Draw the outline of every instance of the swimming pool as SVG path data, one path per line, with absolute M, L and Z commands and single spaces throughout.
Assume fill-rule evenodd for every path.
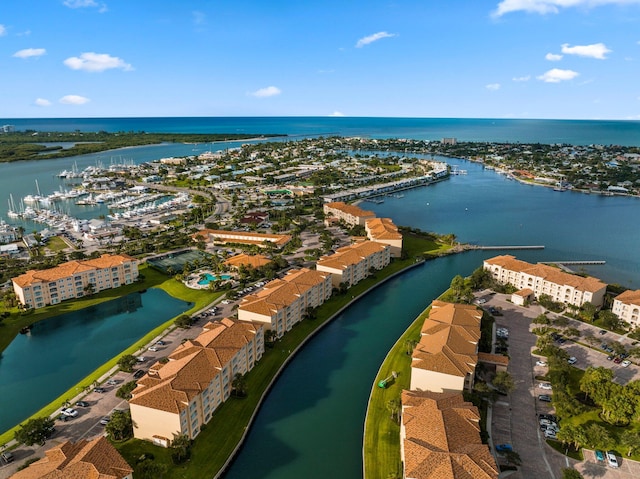
M 197 284 L 202 285 L 206 285 L 212 282 L 214 282 L 220 280 L 228 280 L 232 278 L 232 276 L 227 274 L 223 274 L 218 277 L 209 273 L 205 273 L 203 278 L 200 279 Z

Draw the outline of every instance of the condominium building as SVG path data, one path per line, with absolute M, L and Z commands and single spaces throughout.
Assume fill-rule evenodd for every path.
M 244 298 L 238 308 L 238 319 L 242 321 L 251 321 L 265 324 L 266 328 L 275 331 L 277 337 L 281 337 L 297 323 L 303 320 L 308 309 L 320 306 L 331 296 L 332 292 L 331 274 L 304 268 L 289 271 L 283 279 L 277 279 L 266 284 L 263 289 Z
M 23 274 L 12 279 L 15 294 L 22 305 L 28 308 L 38 308 L 59 303 L 68 299 L 77 298 L 100 291 L 117 287 L 135 282 L 138 277 L 138 261 L 134 258 L 125 254 L 110 255 L 106 254 L 96 259 L 78 260 L 70 261 L 45 270 L 30 270 Z
M 256 245 L 260 247 L 264 247 L 266 242 L 274 245 L 278 248 L 285 246 L 292 239 L 290 235 L 265 234 L 240 231 L 213 230 L 209 229 L 203 229 L 194 234 L 192 237 L 195 242 L 198 238 L 202 238 L 207 242 L 214 244 L 231 244 L 235 243 L 239 244 Z
M 402 394 L 402 418 L 400 436 L 403 479 L 497 479 L 500 471 L 487 445 L 482 444 L 480 433 L 480 415 L 476 407 L 469 402 L 465 402 L 460 392 L 441 393 L 404 390 Z
M 389 264 L 391 256 L 391 246 L 370 241 L 363 241 L 358 243 L 340 248 L 332 255 L 321 257 L 316 265 L 316 269 L 331 274 L 333 287 L 339 287 L 341 283 L 345 283 L 347 287 L 351 287 L 370 275 L 372 268 L 379 271 Z
M 91 440 L 81 440 L 75 443 L 67 441 L 53 447 L 45 451 L 45 456 L 11 476 L 11 479 L 62 479 L 66 478 L 81 479 L 133 479 L 133 470 L 120 454 L 103 435 Z
M 640 290 L 627 290 L 614 298 L 612 309 L 612 312 L 620 319 L 628 323 L 633 327 L 637 327 L 640 326 Z
M 436 300 L 432 303 L 429 315 L 425 320 L 421 330 L 421 338 L 412 355 L 411 376 L 411 390 L 433 391 L 438 392 L 472 390 L 475 371 L 478 360 L 478 344 L 480 337 L 480 326 L 482 311 L 472 305 L 448 303 Z
M 542 295 L 548 295 L 552 301 L 574 305 L 579 307 L 588 302 L 598 307 L 603 305 L 607 285 L 595 277 L 585 277 L 572 274 L 563 271 L 558 268 L 543 264 L 532 264 L 519 260 L 509 254 L 492 258 L 484 261 L 484 269 L 490 271 L 494 279 L 502 284 L 510 284 L 519 289 L 529 289 L 533 291 L 534 296 L 537 300 Z
M 238 374 L 244 374 L 251 370 L 264 353 L 264 327 L 259 324 L 231 320 L 226 318 L 219 322 L 207 323 L 199 336 L 180 345 L 168 358 L 166 363 L 159 362 L 152 366 L 147 375 L 140 379 L 129 402 L 134 428 L 134 437 L 150 441 L 166 448 L 176 435 L 185 435 L 192 439 L 200 433 L 203 425 L 209 422 L 215 409 L 230 396 L 234 377 Z
M 340 202 L 331 202 L 323 205 L 323 210 L 325 215 L 334 217 L 345 222 L 347 224 L 353 226 L 358 226 L 356 225 L 364 226 L 366 220 L 375 218 L 376 216 L 374 212 L 361 209 L 357 206 Z
M 399 258 L 402 252 L 403 238 L 397 227 L 390 218 L 373 218 L 365 221 L 365 230 L 369 240 L 390 246 L 390 252 L 392 257 Z

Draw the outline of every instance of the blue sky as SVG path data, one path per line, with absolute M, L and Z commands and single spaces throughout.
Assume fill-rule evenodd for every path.
M 159 116 L 329 116 L 609 119 L 640 119 L 640 0 L 144 0 L 4 0 L 0 12 L 0 118 Z

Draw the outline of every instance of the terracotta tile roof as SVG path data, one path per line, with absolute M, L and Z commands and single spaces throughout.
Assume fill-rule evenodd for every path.
M 534 294 L 534 291 L 529 288 L 524 288 L 520 290 L 512 294 L 525 298 Z
M 52 448 L 45 452 L 45 457 L 10 477 L 17 479 L 122 479 L 134 471 L 104 436 L 100 436 L 92 440 L 82 440 L 75 443 L 66 442 Z
M 234 267 L 238 267 L 242 265 L 255 268 L 259 268 L 268 264 L 272 262 L 270 259 L 263 255 L 258 254 L 256 255 L 238 254 L 226 260 L 223 264 Z
M 283 235 L 256 233 L 249 232 L 203 229 L 192 235 L 193 240 L 199 237 L 203 237 L 205 240 L 214 241 L 218 240 L 222 242 L 229 243 L 254 244 L 260 245 L 264 243 L 264 241 L 269 241 L 279 246 L 282 246 L 288 243 L 291 239 L 291 235 Z M 244 238 L 249 237 L 249 239 Z
M 363 241 L 337 249 L 334 254 L 320 258 L 317 263 L 319 266 L 341 270 L 359 263 L 369 256 L 370 256 L 385 250 L 388 246 L 371 241 Z
M 404 453 L 405 477 L 421 479 L 497 479 L 499 471 L 487 446 L 481 443 L 479 422 L 480 416 L 476 407 L 465 401 L 460 393 L 440 393 L 404 390 L 402 394 L 402 420 L 405 432 Z
M 366 221 L 365 225 L 372 240 L 402 240 L 402 235 L 398 230 L 397 226 L 388 218 L 374 218 Z
M 39 283 L 45 283 L 69 277 L 75 274 L 87 271 L 108 268 L 120 265 L 127 262 L 138 262 L 135 258 L 125 254 L 112 255 L 104 254 L 100 258 L 83 260 L 76 260 L 63 263 L 55 267 L 43 270 L 30 270 L 20 276 L 13 278 L 13 282 L 23 288 L 32 284 Z
M 179 346 L 169 357 L 169 362 L 163 364 L 157 363 L 150 369 L 150 373 L 139 380 L 130 403 L 174 413 L 178 413 L 187 406 L 190 401 L 204 390 L 220 372 L 224 366 L 230 362 L 238 351 L 253 340 L 258 329 L 263 327 L 250 322 L 236 321 L 226 318 L 221 321 L 207 323 L 198 337 Z
M 434 301 L 428 318 L 424 321 L 421 332 L 421 338 L 412 355 L 412 367 L 451 375 L 464 377 L 474 372 L 477 361 L 477 344 L 480 338 L 480 321 L 483 313 L 474 306 Z
M 627 290 L 615 297 L 614 300 L 617 300 L 625 304 L 630 305 L 640 305 L 640 290 Z
M 271 316 L 278 311 L 292 304 L 305 293 L 315 286 L 324 282 L 329 275 L 328 273 L 303 268 L 296 270 L 292 270 L 282 279 L 278 279 L 270 282 L 261 290 L 256 293 L 244 297 L 239 309 L 267 316 Z
M 517 259 L 513 256 L 509 255 L 502 255 L 484 261 L 491 265 L 497 265 L 507 270 L 518 272 L 541 278 L 546 281 L 563 286 L 569 286 L 577 289 L 581 291 L 595 292 L 607 287 L 606 284 L 594 277 L 584 277 L 564 272 L 558 268 L 543 264 L 531 264 Z
M 483 362 L 495 364 L 500 364 L 508 367 L 509 361 L 509 357 L 502 355 L 479 352 L 478 355 L 478 361 Z
M 372 211 L 364 210 L 359 207 L 355 205 L 349 204 L 342 202 L 333 202 L 323 205 L 327 208 L 338 210 L 344 213 L 357 217 L 375 217 L 375 213 Z

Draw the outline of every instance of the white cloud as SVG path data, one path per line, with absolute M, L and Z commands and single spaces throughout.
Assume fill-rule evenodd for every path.
M 540 80 L 549 83 L 558 83 L 562 81 L 570 80 L 578 76 L 580 73 L 570 70 L 566 70 L 558 69 L 554 68 L 537 77 Z
M 516 82 L 525 82 L 530 80 L 530 75 L 525 75 L 527 76 L 515 77 L 512 80 Z
M 100 54 L 92 52 L 85 52 L 80 55 L 80 57 L 70 57 L 63 61 L 65 65 L 74 70 L 82 70 L 92 72 L 101 72 L 110 69 L 121 69 L 125 71 L 133 70 L 133 67 L 120 58 L 112 56 L 108 54 Z
M 108 12 L 107 5 L 103 3 L 99 3 L 94 0 L 66 0 L 62 3 L 66 6 L 73 9 L 80 8 L 85 8 L 89 7 L 94 8 L 98 8 L 98 12 L 101 13 Z
M 90 101 L 88 98 L 77 95 L 67 95 L 61 98 L 60 98 L 59 102 L 63 104 L 76 105 L 82 105 Z
M 206 24 L 206 14 L 200 11 L 193 11 L 192 13 L 193 23 L 196 25 L 202 25 Z
M 335 111 L 328 116 L 333 117 L 343 117 L 345 116 L 344 113 L 343 113 L 339 111 Z
M 491 91 L 496 91 L 500 89 L 501 87 L 500 83 L 492 83 L 486 85 L 485 88 Z
M 562 9 L 574 7 L 589 8 L 610 4 L 617 5 L 640 4 L 640 0 L 502 0 L 492 14 L 495 17 L 499 17 L 505 14 L 513 12 L 522 11 L 529 13 L 547 14 L 552 13 L 556 14 Z
M 261 88 L 249 94 L 252 96 L 256 96 L 254 97 L 262 98 L 274 96 L 281 94 L 281 90 L 278 88 L 274 86 L 267 86 L 269 87 Z
M 550 53 L 548 53 L 545 55 L 545 59 L 549 61 L 560 61 L 563 57 L 563 55 Z
M 567 44 L 562 44 L 562 52 L 566 54 L 575 55 L 592 58 L 599 59 L 606 59 L 606 54 L 612 52 L 602 43 L 596 43 L 598 44 L 586 45 L 578 45 L 571 47 Z
M 41 98 L 37 98 L 34 103 L 35 103 L 36 106 L 43 107 L 47 107 L 51 105 L 51 103 L 49 100 Z
M 38 57 L 44 55 L 47 51 L 43 48 L 27 48 L 29 49 L 24 49 L 17 52 L 13 54 L 13 57 L 22 58 Z
M 385 31 L 382 31 L 362 38 L 358 40 L 356 44 L 356 48 L 360 48 L 364 46 L 384 38 L 388 38 L 398 36 L 395 34 L 391 34 Z
M 7 33 L 6 27 L 4 25 L 0 24 L 0 36 L 5 36 Z

